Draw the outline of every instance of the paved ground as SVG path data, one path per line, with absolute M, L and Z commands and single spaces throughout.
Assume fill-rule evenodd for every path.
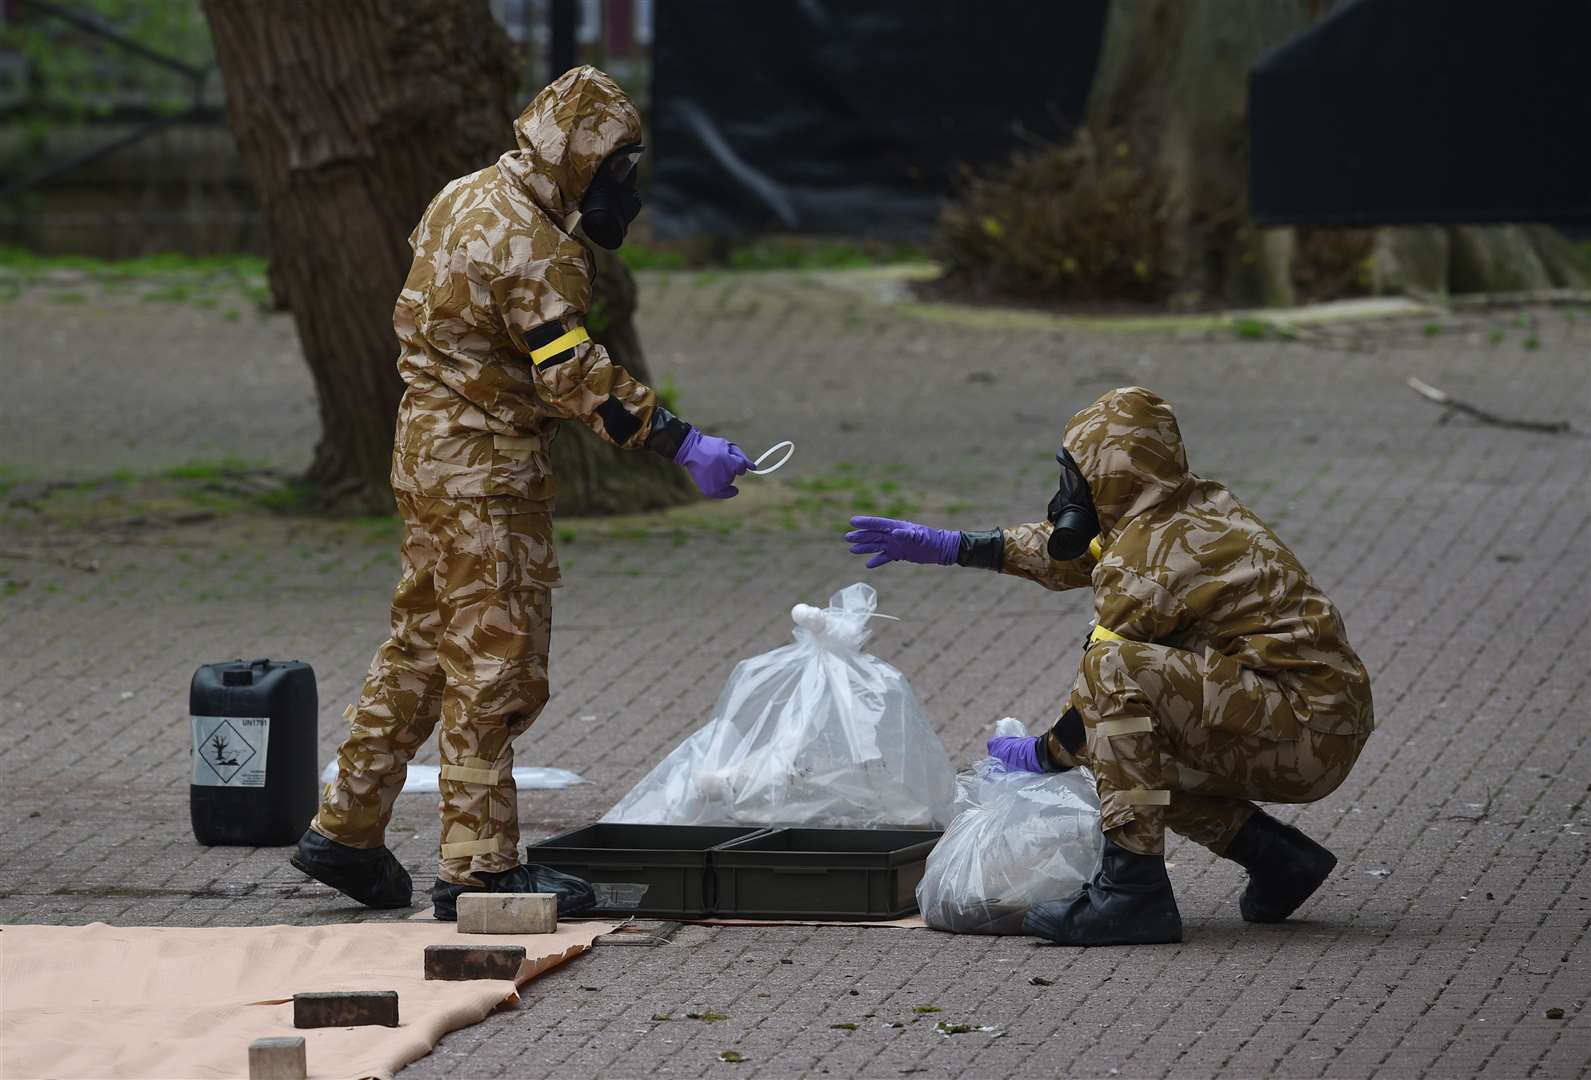
M 1320 805 L 1282 812 L 1339 853 L 1339 871 L 1293 925 L 1248 927 L 1235 911 L 1240 872 L 1189 844 L 1169 852 L 1188 937 L 1180 947 L 1082 952 L 918 930 L 684 928 L 664 947 L 602 948 L 533 984 L 520 1007 L 451 1037 L 403 1076 L 795 1075 L 1582 1076 L 1591 1065 L 1588 831 L 1591 514 L 1591 311 L 1559 309 L 1385 323 L 1342 342 L 1243 341 L 1231 334 L 1136 335 L 927 318 L 804 278 L 673 274 L 644 280 L 644 335 L 658 370 L 678 380 L 684 413 L 755 448 L 790 436 L 800 455 L 778 481 L 747 481 L 745 498 L 670 522 L 613 530 L 565 522 L 551 703 L 520 759 L 578 769 L 590 786 L 522 797 L 528 836 L 596 817 L 706 715 L 733 661 L 787 641 L 788 609 L 866 575 L 899 622 L 879 631 L 874 650 L 907 673 L 955 760 L 969 762 L 999 715 L 1045 719 L 1070 682 L 1085 600 L 973 571 L 893 566 L 868 575 L 835 539 L 849 506 L 905 505 L 932 522 L 983 526 L 1038 518 L 1052 490 L 1052 447 L 1064 417 L 1112 384 L 1146 383 L 1176 403 L 1195 471 L 1222 478 L 1281 531 L 1338 601 L 1373 674 L 1381 728 L 1345 787 Z M 5 377 L 0 534 L 0 922 L 228 925 L 364 917 L 286 867 L 283 851 L 198 848 L 186 822 L 186 682 L 197 663 L 239 655 L 308 658 L 320 677 L 323 761 L 382 629 L 396 559 L 390 521 L 322 522 L 249 511 L 262 479 L 217 470 L 222 457 L 287 468 L 304 463 L 315 431 L 314 400 L 287 321 L 78 291 L 62 302 L 57 284 L 0 302 Z M 1573 421 L 1577 434 L 1546 436 L 1443 417 L 1402 385 L 1411 373 L 1498 413 Z M 431 800 L 401 798 L 391 844 L 421 879 L 435 848 Z M 999 1034 L 937 1035 L 937 1020 L 997 1026 Z

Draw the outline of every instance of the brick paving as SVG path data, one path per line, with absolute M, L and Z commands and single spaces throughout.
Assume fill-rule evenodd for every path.
M 556 597 L 552 704 L 522 745 L 521 762 L 576 768 L 590 785 L 521 796 L 529 838 L 595 818 L 706 716 L 734 661 L 787 641 L 789 609 L 865 576 L 902 622 L 881 628 L 872 649 L 906 672 L 956 762 L 971 761 L 999 715 L 1043 721 L 1070 684 L 1087 598 L 967 570 L 893 566 L 868 575 L 836 539 L 847 499 L 908 500 L 931 522 L 977 527 L 1038 518 L 1052 490 L 1052 444 L 1065 417 L 1110 385 L 1145 383 L 1176 403 L 1194 470 L 1224 480 L 1279 530 L 1341 606 L 1374 678 L 1380 728 L 1346 785 L 1322 804 L 1280 811 L 1339 854 L 1339 870 L 1293 924 L 1245 925 L 1235 911 L 1241 872 L 1185 842 L 1167 854 L 1188 934 L 1182 946 L 1084 951 L 913 930 L 683 927 L 663 946 L 601 948 L 530 985 L 521 1005 L 449 1037 L 408 1076 L 1015 1076 L 1583 1076 L 1591 1065 L 1591 868 L 1591 707 L 1591 311 L 1566 308 L 1383 322 L 1342 343 L 1243 342 L 1226 333 L 1125 334 L 994 320 L 932 321 L 802 275 L 658 274 L 643 279 L 643 335 L 657 370 L 678 381 L 685 415 L 757 449 L 786 436 L 799 443 L 793 466 L 693 524 L 612 531 L 576 522 L 562 544 L 567 586 Z M 186 682 L 197 663 L 239 655 L 301 656 L 319 673 L 323 761 L 382 630 L 396 563 L 391 524 L 229 514 L 188 524 L 65 524 L 27 509 L 40 481 L 150 470 L 227 456 L 288 469 L 303 464 L 314 436 L 314 398 L 287 320 L 145 305 L 123 295 L 55 305 L 42 287 L 0 304 L 7 381 L 0 455 L 0 667 L 0 922 L 227 925 L 371 918 L 288 868 L 284 851 L 198 848 L 186 822 Z M 1411 374 L 1500 413 L 1574 422 L 1573 435 L 1540 435 L 1443 417 L 1402 385 Z M 421 881 L 428 881 L 437 828 L 430 798 L 403 796 L 389 842 Z M 998 1031 L 941 1036 L 936 1021 L 994 1026 Z

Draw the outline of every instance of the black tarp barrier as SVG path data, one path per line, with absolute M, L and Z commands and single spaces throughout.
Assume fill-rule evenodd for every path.
M 1529 221 L 1591 225 L 1591 0 L 1355 0 L 1263 58 L 1250 72 L 1251 215 L 1260 224 L 1379 224 Z
M 651 127 L 652 169 L 647 181 L 648 214 L 664 236 L 695 232 L 742 234 L 776 230 L 906 237 L 927 234 L 959 164 L 997 160 L 1026 141 L 1058 139 L 1078 125 L 1094 70 L 1104 23 L 1105 0 L 729 0 L 667 0 L 656 7 Z

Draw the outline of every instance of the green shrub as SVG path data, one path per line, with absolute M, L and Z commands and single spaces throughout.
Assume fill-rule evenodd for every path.
M 1127 139 L 1114 133 L 1092 134 L 1085 131 L 1070 143 L 1017 153 L 1007 162 L 979 171 L 963 170 L 952 205 L 940 216 L 937 251 L 951 277 L 979 292 L 1044 299 L 1158 302 L 1167 298 L 1174 283 L 1164 263 L 1165 214 L 1162 183 L 1138 161 Z

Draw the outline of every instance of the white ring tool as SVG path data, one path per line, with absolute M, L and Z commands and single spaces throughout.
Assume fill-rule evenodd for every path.
M 770 475 L 784 466 L 793 457 L 794 449 L 793 441 L 786 440 L 776 444 L 765 451 L 753 463 L 752 468 L 747 471 L 752 475 L 761 476 Z M 781 450 L 786 451 L 783 457 L 771 466 L 762 469 L 763 463 Z

